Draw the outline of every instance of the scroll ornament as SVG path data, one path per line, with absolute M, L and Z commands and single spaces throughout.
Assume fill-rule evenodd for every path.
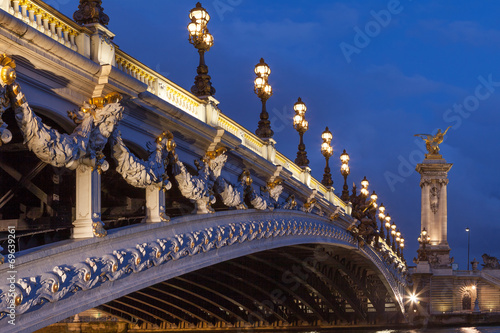
M 74 170 L 78 165 L 84 164 L 106 172 L 108 165 L 104 158 L 102 151 L 108 139 L 122 117 L 123 108 L 119 103 L 122 97 L 117 93 L 112 93 L 102 98 L 93 98 L 78 110 L 73 112 L 68 112 L 69 116 L 78 124 L 72 134 L 62 134 L 46 125 L 41 120 L 32 110 L 20 89 L 20 85 L 16 83 L 11 86 L 14 101 L 13 106 L 16 116 L 16 120 L 24 136 L 24 142 L 28 147 L 41 161 L 56 167 L 66 167 Z
M 170 152 L 174 153 L 175 145 L 172 133 L 168 131 L 161 134 L 155 141 L 154 147 L 150 144 L 150 153 L 149 158 L 145 161 L 134 155 L 125 145 L 119 131 L 115 131 L 113 138 L 113 156 L 117 163 L 117 172 L 121 174 L 127 183 L 135 187 L 144 188 L 148 186 L 155 185 L 166 190 L 170 189 L 172 185 L 168 180 L 166 172 L 166 168 L 168 164 L 168 155 Z
M 216 201 L 213 191 L 213 187 L 216 180 L 220 175 L 222 168 L 227 160 L 226 148 L 220 148 L 214 151 L 207 152 L 204 158 L 199 161 L 195 161 L 198 171 L 198 175 L 194 176 L 189 173 L 183 163 L 178 160 L 178 156 L 174 153 L 170 154 L 171 162 L 173 168 L 172 170 L 175 178 L 178 183 L 181 194 L 186 198 L 194 202 L 196 206 L 193 213 L 200 214 L 213 213 L 214 211 L 211 206 Z
M 246 209 L 248 208 L 245 202 L 245 194 L 248 188 L 251 184 L 251 178 L 249 178 L 249 174 L 248 170 L 244 170 L 238 178 L 238 182 L 235 186 L 222 177 L 218 177 L 215 182 L 214 186 L 214 190 L 220 195 L 224 204 L 229 207 L 234 207 L 237 209 Z

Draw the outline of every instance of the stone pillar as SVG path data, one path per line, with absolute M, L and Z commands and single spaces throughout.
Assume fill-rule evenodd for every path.
M 72 238 L 88 238 L 96 236 L 104 236 L 106 233 L 102 227 L 101 214 L 101 176 L 98 170 L 89 166 L 81 164 L 76 168 L 76 219 L 73 223 Z
M 166 222 L 170 219 L 165 215 L 165 192 L 160 186 L 156 185 L 151 185 L 146 188 L 146 223 L 151 223 Z
M 417 165 L 416 169 L 421 175 L 421 179 L 420 183 L 421 189 L 421 230 L 425 227 L 430 237 L 430 244 L 426 246 L 430 256 L 429 261 L 437 264 L 442 265 L 446 265 L 450 262 L 449 259 L 450 248 L 447 239 L 447 187 L 448 181 L 447 174 L 453 165 L 444 160 L 441 155 L 435 154 L 428 154 L 422 163 Z

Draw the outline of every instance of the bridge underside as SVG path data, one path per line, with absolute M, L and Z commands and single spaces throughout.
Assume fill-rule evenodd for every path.
M 319 245 L 294 245 L 260 252 L 221 263 L 170 279 L 111 301 L 97 308 L 147 329 L 258 327 L 336 325 L 356 323 L 382 323 L 396 320 L 399 315 L 397 307 L 371 263 L 355 252 L 339 247 Z

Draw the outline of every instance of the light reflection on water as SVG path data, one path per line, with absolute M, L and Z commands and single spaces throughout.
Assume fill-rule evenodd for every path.
M 400 330 L 396 329 L 373 329 L 369 330 L 357 329 L 350 329 L 346 328 L 345 330 L 338 329 L 336 330 L 332 330 L 332 333 L 341 332 L 364 333 L 500 333 L 500 326 L 493 327 L 473 327 L 451 328 L 446 328 L 424 329 L 404 329 Z M 303 333 L 321 333 L 316 331 L 315 331 L 300 332 Z M 281 333 L 287 333 L 282 331 Z M 321 331 L 324 332 L 329 332 L 327 331 Z
M 472 327 L 450 328 L 421 329 L 399 330 L 359 330 L 361 331 L 353 330 L 346 330 L 346 332 L 361 333 L 500 333 L 500 327 Z

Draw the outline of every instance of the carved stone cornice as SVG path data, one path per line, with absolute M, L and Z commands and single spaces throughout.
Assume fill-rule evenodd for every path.
M 73 13 L 73 18 L 77 24 L 83 25 L 97 23 L 101 24 L 105 26 L 109 23 L 109 16 L 102 11 L 104 10 L 101 6 L 103 0 L 80 0 L 80 3 L 78 7 L 78 10 Z

